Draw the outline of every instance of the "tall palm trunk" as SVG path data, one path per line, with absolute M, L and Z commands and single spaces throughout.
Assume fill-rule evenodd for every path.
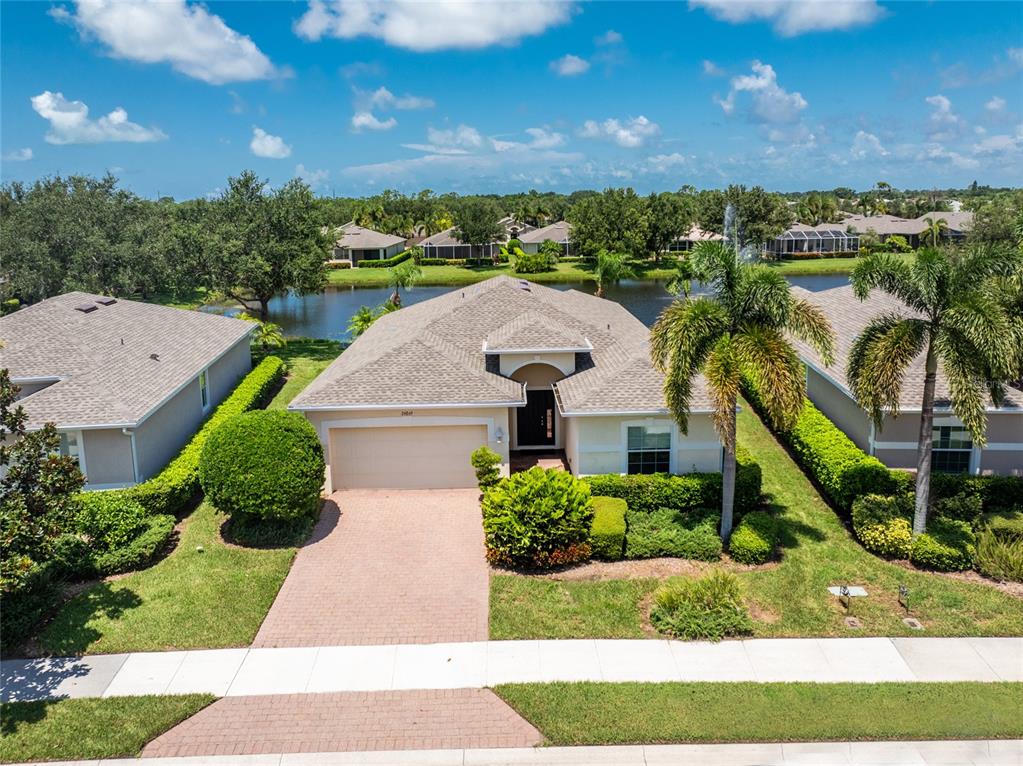
M 937 358 L 933 346 L 933 341 L 929 340 L 925 365 L 925 376 L 918 445 L 917 468 L 915 499 L 915 508 L 913 524 L 913 534 L 918 535 L 925 531 L 928 511 L 932 456 L 934 396 L 937 367 Z
M 395 286 L 394 291 L 390 297 L 390 301 L 395 308 L 401 308 L 401 300 L 399 292 L 399 287 Z
M 604 297 L 604 287 L 603 282 L 598 280 L 596 288 L 595 297 L 602 298 Z
M 736 421 L 735 402 L 733 402 L 726 427 L 730 433 L 721 434 L 723 445 L 722 488 L 721 539 L 727 543 L 731 533 L 733 524 L 733 512 L 736 476 Z

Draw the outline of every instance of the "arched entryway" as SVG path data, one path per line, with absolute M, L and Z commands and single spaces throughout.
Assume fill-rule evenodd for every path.
M 557 450 L 562 447 L 561 418 L 556 405 L 552 385 L 566 376 L 560 369 L 544 362 L 533 362 L 520 367 L 511 374 L 512 379 L 526 384 L 526 405 L 517 409 L 511 423 L 513 430 L 511 446 L 515 450 Z

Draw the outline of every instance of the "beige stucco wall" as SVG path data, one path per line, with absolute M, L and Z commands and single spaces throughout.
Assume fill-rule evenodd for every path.
M 812 403 L 860 447 L 864 451 L 869 451 L 870 417 L 845 392 L 829 380 L 814 370 L 807 368 L 807 394 Z
M 131 439 L 119 429 L 98 429 L 81 431 L 84 449 L 86 476 L 89 487 L 109 485 L 129 485 L 134 483 L 134 472 L 131 448 Z
M 531 354 L 509 353 L 500 355 L 500 373 L 507 377 L 513 377 L 513 373 L 519 368 L 529 364 L 540 363 L 555 367 L 565 375 L 573 373 L 575 369 L 575 353 L 553 353 Z
M 623 473 L 627 471 L 626 436 L 625 425 L 666 425 L 672 428 L 672 442 L 674 450 L 672 471 L 679 473 L 719 471 L 721 458 L 720 442 L 714 430 L 710 415 L 696 414 L 689 418 L 689 435 L 683 436 L 671 419 L 666 417 L 607 416 L 565 417 L 567 439 L 566 454 L 575 475 L 589 475 L 605 473 Z
M 325 410 L 307 411 L 303 413 L 316 429 L 323 447 L 327 464 L 327 489 L 332 488 L 330 473 L 330 422 L 335 421 L 375 421 L 365 426 L 400 428 L 405 427 L 470 424 L 466 421 L 485 420 L 490 438 L 487 445 L 502 457 L 501 469 L 503 476 L 509 473 L 509 442 L 510 438 L 509 419 L 510 408 L 504 407 L 476 408 L 444 408 L 357 410 Z M 499 430 L 502 435 L 501 444 L 497 442 L 496 435 Z M 380 421 L 393 421 L 393 424 Z

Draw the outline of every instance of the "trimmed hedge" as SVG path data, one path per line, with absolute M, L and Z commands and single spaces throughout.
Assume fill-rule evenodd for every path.
M 871 494 L 861 496 L 853 502 L 851 511 L 853 528 L 856 537 L 867 550 L 887 558 L 905 559 L 909 558 L 912 541 L 911 521 L 913 510 L 912 495 L 905 493 L 894 496 Z
M 208 500 L 220 510 L 232 516 L 241 514 L 271 520 L 288 520 L 313 515 L 319 504 L 325 468 L 322 446 L 313 425 L 300 413 L 277 410 L 260 410 L 240 414 L 218 426 L 205 442 L 199 464 L 200 482 Z
M 594 558 L 612 561 L 622 559 L 626 536 L 626 515 L 628 508 L 627 503 L 620 498 L 593 496 L 592 503 L 594 514 L 591 526 L 590 544 Z
M 261 405 L 271 392 L 282 381 L 286 368 L 285 363 L 278 357 L 268 356 L 261 361 L 217 408 L 183 449 L 160 473 L 148 480 L 130 489 L 112 491 L 119 493 L 124 492 L 142 504 L 150 514 L 178 514 L 200 490 L 198 465 L 204 444 L 214 430 L 228 419 Z
M 425 258 L 421 258 L 416 262 L 422 266 L 437 266 L 441 265 L 456 266 L 464 266 L 468 263 L 466 259 Z
M 163 550 L 174 531 L 175 517 L 165 514 L 160 514 L 149 518 L 140 534 L 126 544 L 95 555 L 94 560 L 95 571 L 102 576 L 106 576 L 134 570 L 141 568 L 150 562 Z
M 669 508 L 664 508 L 651 512 L 637 512 L 629 511 L 626 515 L 626 526 L 625 557 L 629 559 L 655 558 L 664 556 L 707 561 L 714 561 L 721 557 L 722 545 L 717 526 L 718 512 L 714 510 L 702 509 L 697 513 L 686 514 Z
M 660 474 L 605 474 L 586 477 L 594 495 L 616 497 L 625 500 L 631 512 L 649 512 L 664 508 L 680 511 L 721 506 L 721 473 L 693 473 L 680 475 Z M 756 509 L 760 503 L 762 477 L 760 468 L 748 451 L 740 446 L 737 450 L 737 467 L 734 506 L 736 514 L 742 514 Z
M 733 560 L 743 564 L 756 565 L 765 563 L 773 556 L 777 544 L 778 532 L 777 518 L 764 511 L 755 511 L 745 515 L 732 533 L 729 542 L 729 552 Z
M 410 248 L 388 259 L 376 260 L 367 259 L 358 261 L 357 268 L 387 268 L 395 266 L 411 258 L 413 253 Z
M 976 554 L 976 537 L 969 523 L 958 520 L 937 517 L 929 520 L 927 532 L 917 535 L 913 540 L 910 552 L 910 561 L 918 567 L 940 571 L 962 571 L 973 567 Z

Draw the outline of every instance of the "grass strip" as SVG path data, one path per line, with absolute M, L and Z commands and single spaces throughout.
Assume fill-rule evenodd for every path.
M 551 745 L 603 745 L 637 743 L 749 742 L 1014 738 L 1023 736 L 1023 717 L 1019 714 L 1023 683 L 965 683 L 814 684 L 810 683 L 569 683 L 501 685 L 494 690 L 540 731 Z
M 0 706 L 0 762 L 9 763 L 32 761 L 93 759 L 136 756 L 145 744 L 211 703 L 215 698 L 209 695 L 182 695 L 76 699 L 7 703 Z

